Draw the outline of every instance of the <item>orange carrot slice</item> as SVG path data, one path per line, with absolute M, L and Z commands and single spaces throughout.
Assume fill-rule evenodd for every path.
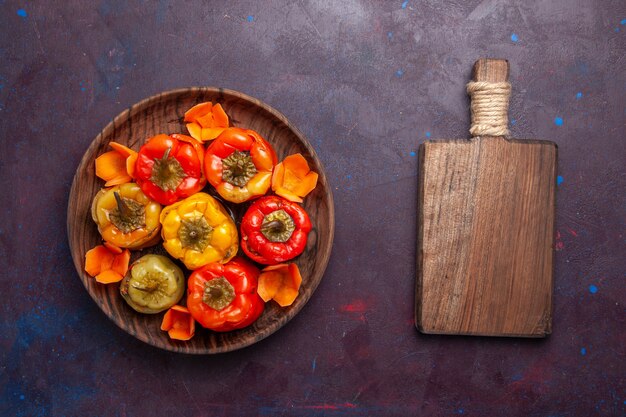
M 103 264 L 112 264 L 113 260 L 114 254 L 105 247 L 101 245 L 99 245 L 89 250 L 86 254 L 85 265 L 85 271 L 91 276 L 95 276 L 101 273 Z
M 136 162 L 138 158 L 138 153 L 136 153 L 129 155 L 126 159 L 126 170 L 128 174 L 131 178 L 135 178 L 135 168 Z
M 124 276 L 128 271 L 129 267 L 130 255 L 130 250 L 126 249 L 114 257 L 114 260 L 110 269 Z
M 126 170 L 126 158 L 117 151 L 109 151 L 99 156 L 95 161 L 96 169 L 96 175 L 100 178 L 106 181 L 125 176 L 128 177 Z
M 120 176 L 116 176 L 105 182 L 105 187 L 109 187 L 126 183 L 130 182 L 133 179 L 128 175 L 122 175 Z
M 114 283 L 118 282 L 122 280 L 124 276 L 113 270 L 109 269 L 103 271 L 95 277 L 96 281 L 103 284 L 107 284 Z
M 302 155 L 298 153 L 286 157 L 283 161 L 275 166 L 272 178 L 272 190 L 278 195 L 295 202 L 303 202 L 302 198 L 309 194 L 317 186 L 318 174 L 310 170 L 308 163 Z
M 195 321 L 186 307 L 175 305 L 168 310 L 164 316 L 161 326 L 161 330 L 166 331 L 171 339 L 181 340 L 185 341 L 191 339 L 195 333 Z
M 203 128 L 209 128 L 214 127 L 214 122 L 213 115 L 212 113 L 208 113 L 196 118 L 195 122 L 199 124 Z
M 184 119 L 185 122 L 195 121 L 196 118 L 204 114 L 211 112 L 213 105 L 211 102 L 205 102 L 196 105 L 191 108 L 185 112 Z
M 130 252 L 128 249 L 122 250 L 116 246 L 106 242 L 102 245 L 99 245 L 93 248 L 86 253 L 85 266 L 85 271 L 91 276 L 95 277 L 96 281 L 100 283 L 106 284 L 118 282 L 122 279 L 127 272 L 130 259 Z
M 137 154 L 137 152 L 121 144 L 114 141 L 111 141 L 109 144 L 112 148 L 126 158 L 134 154 Z
M 284 166 L 282 162 L 279 162 L 274 168 L 271 184 L 272 188 L 274 191 L 278 188 L 281 187 L 284 181 L 285 170 Z
M 203 141 L 210 140 L 217 138 L 226 128 L 224 127 L 210 127 L 208 128 L 202 128 L 202 131 L 201 136 Z
M 288 189 L 281 187 L 279 187 L 273 190 L 278 195 L 288 200 L 293 202 L 302 203 L 303 199 L 289 190 L 286 190 Z
M 272 299 L 277 302 L 280 306 L 285 307 L 290 305 L 294 302 L 298 295 L 302 280 L 299 269 L 294 262 L 289 264 L 282 264 L 265 267 L 259 277 L 257 291 L 260 297 L 266 302 Z
M 287 156 L 283 161 L 286 169 L 290 171 L 298 177 L 302 178 L 308 174 L 310 170 L 308 163 L 304 157 L 299 153 Z
M 309 194 L 316 187 L 318 178 L 318 174 L 312 171 L 304 177 L 300 182 L 293 187 L 293 191 L 295 195 L 301 196 L 305 196 Z
M 229 119 L 227 115 L 221 105 L 219 103 L 214 106 L 213 107 L 212 111 L 215 124 L 215 126 L 220 127 L 228 127 L 229 125 Z
M 186 126 L 191 136 L 196 139 L 203 141 L 211 140 L 220 135 L 229 124 L 229 119 L 221 105 L 219 104 L 214 105 L 208 101 L 194 106 L 185 113 L 184 121 L 188 122 Z
M 186 124 L 187 129 L 192 137 L 198 140 L 202 140 L 202 127 L 198 124 L 194 122 L 192 122 Z

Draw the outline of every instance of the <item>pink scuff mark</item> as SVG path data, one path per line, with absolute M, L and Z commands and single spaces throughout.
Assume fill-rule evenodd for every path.
M 342 306 L 338 310 L 342 312 L 353 313 L 359 314 L 356 317 L 358 321 L 364 322 L 366 321 L 365 314 L 367 311 L 369 306 L 367 302 L 361 299 L 356 299 L 350 303 Z
M 558 251 L 560 251 L 564 249 L 565 247 L 564 243 L 561 240 L 561 236 L 559 231 L 557 231 L 556 234 L 555 250 Z
M 579 236 L 578 235 L 576 231 L 568 227 L 566 227 L 566 228 L 571 235 L 575 237 Z
M 350 303 L 342 306 L 340 307 L 340 311 L 346 312 L 361 313 L 365 313 L 367 309 L 368 305 L 367 304 L 364 300 L 358 299 Z

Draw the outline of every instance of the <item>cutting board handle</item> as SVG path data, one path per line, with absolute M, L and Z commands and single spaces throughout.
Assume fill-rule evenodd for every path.
M 472 73 L 472 81 L 467 86 L 467 90 L 471 97 L 471 125 L 470 132 L 472 137 L 483 136 L 508 136 L 508 107 L 511 88 L 508 82 L 509 76 L 509 64 L 507 60 L 499 59 L 479 59 L 474 65 Z

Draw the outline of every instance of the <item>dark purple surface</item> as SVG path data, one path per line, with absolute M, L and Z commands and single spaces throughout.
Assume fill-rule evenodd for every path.
M 623 1 L 412 1 L 212 2 L 149 2 L 56 0 L 43 2 L 0 1 L 0 202 L 4 216 L 0 223 L 1 319 L 0 416 L 283 415 L 447 415 L 616 416 L 625 414 L 625 232 L 626 8 Z M 283 112 L 309 139 L 325 165 L 335 195 L 337 225 L 333 255 L 323 281 L 309 303 L 291 323 L 267 339 L 241 351 L 209 357 L 184 356 L 155 349 L 122 332 L 100 312 L 83 287 L 71 263 L 65 228 L 67 200 L 73 173 L 89 143 L 108 121 L 131 104 L 160 91 L 195 85 L 223 86 L 253 95 Z M 413 324 L 416 225 L 417 147 L 426 138 L 468 137 L 468 99 L 463 91 L 474 61 L 483 56 L 509 58 L 514 94 L 510 110 L 513 137 L 551 139 L 560 146 L 553 334 L 545 340 L 499 339 L 418 335 Z

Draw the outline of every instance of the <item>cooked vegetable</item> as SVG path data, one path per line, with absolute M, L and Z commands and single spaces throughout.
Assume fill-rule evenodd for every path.
M 125 162 L 127 174 L 132 178 L 134 178 L 134 174 L 136 161 L 138 157 L 138 153 L 122 144 L 113 141 L 109 143 L 111 147 L 124 157 L 126 158 Z
M 276 301 L 280 306 L 285 307 L 291 305 L 297 297 L 302 280 L 298 266 L 294 263 L 282 264 L 265 267 L 259 276 L 258 291 L 259 296 L 266 302 L 272 299 Z
M 303 202 L 302 198 L 311 192 L 316 186 L 318 178 L 318 174 L 310 170 L 309 166 L 305 158 L 299 153 L 285 157 L 283 161 L 275 166 L 272 178 L 272 190 L 278 195 L 295 202 Z
M 171 339 L 181 340 L 185 341 L 191 339 L 195 333 L 195 321 L 187 308 L 179 305 L 174 305 L 164 315 L 161 326 L 161 330 L 166 331 Z
M 248 209 L 241 222 L 241 246 L 248 257 L 259 263 L 269 265 L 284 262 L 301 254 L 306 246 L 307 238 L 311 228 L 311 223 L 305 210 L 298 204 L 276 196 L 266 196 L 258 199 Z
M 126 183 L 132 180 L 134 168 L 134 163 L 138 153 L 127 147 L 116 142 L 110 142 L 109 144 L 114 150 L 105 153 L 96 158 L 95 164 L 96 166 L 96 175 L 106 181 L 105 187 Z
M 178 134 L 168 135 L 161 134 L 149 139 L 140 149 L 135 167 L 135 178 L 137 183 L 146 195 L 163 205 L 168 205 L 187 197 L 201 190 L 206 183 L 202 170 L 202 163 L 203 153 L 201 145 L 195 139 Z
M 163 246 L 172 257 L 179 259 L 184 263 L 186 267 L 193 270 L 212 262 L 219 262 L 226 263 L 236 255 L 238 248 L 238 233 L 234 222 L 224 208 L 216 199 L 205 193 L 197 193 L 186 199 L 165 208 L 161 214 Z
M 167 257 L 159 255 L 150 254 L 142 257 L 133 263 L 122 281 L 120 288 L 121 295 L 132 308 L 140 313 L 153 314 L 163 311 L 177 304 L 183 296 L 185 288 L 185 280 L 182 270 Z
M 160 228 L 159 217 L 161 210 L 161 205 L 149 199 L 135 183 L 126 183 L 107 189 L 103 189 L 94 197 L 91 208 L 92 217 L 97 226 L 100 233 L 105 241 L 116 246 L 123 248 L 137 249 L 154 245 L 159 242 L 159 232 Z
M 220 104 L 213 105 L 211 102 L 205 102 L 194 106 L 185 113 L 183 121 L 188 122 L 186 126 L 191 136 L 196 139 L 201 141 L 205 141 L 214 139 L 224 131 L 229 126 L 229 120 L 227 115 Z
M 121 281 L 128 270 L 128 266 L 130 258 L 130 251 L 127 249 L 122 251 L 119 247 L 104 244 L 106 245 L 99 245 L 93 248 L 86 253 L 85 262 L 85 270 L 90 276 L 95 277 L 96 281 L 104 284 L 113 283 Z
M 209 145 L 205 154 L 204 165 L 205 173 L 209 182 L 213 185 L 221 196 L 229 202 L 240 203 L 265 194 L 270 187 L 273 168 L 277 161 L 276 155 L 270 144 L 257 133 L 253 131 L 239 128 L 228 128 Z
M 188 280 L 188 288 L 187 307 L 192 316 L 204 327 L 219 332 L 229 331 L 246 327 L 258 319 L 264 309 L 264 302 L 257 293 L 257 280 L 260 272 L 255 266 L 242 258 L 235 258 L 226 264 L 216 263 L 211 263 L 193 272 Z

